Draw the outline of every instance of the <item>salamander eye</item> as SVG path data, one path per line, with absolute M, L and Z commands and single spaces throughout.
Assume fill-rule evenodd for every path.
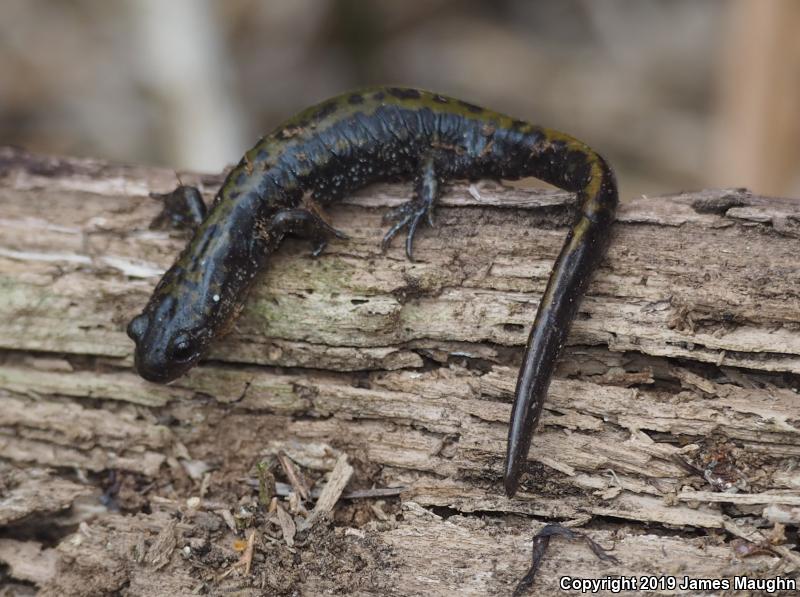
M 197 352 L 190 338 L 185 335 L 181 335 L 174 340 L 170 346 L 169 355 L 170 360 L 176 362 L 185 362 L 190 360 L 195 357 Z

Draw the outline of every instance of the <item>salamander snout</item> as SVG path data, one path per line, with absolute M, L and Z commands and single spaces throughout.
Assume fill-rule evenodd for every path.
M 152 325 L 150 317 L 147 313 L 143 313 L 132 319 L 127 328 L 127 334 L 136 343 L 135 356 L 135 366 L 138 373 L 146 380 L 157 383 L 166 383 L 175 379 L 183 374 L 193 366 L 201 356 L 202 348 L 197 340 L 190 334 L 184 331 L 170 332 L 166 326 Z

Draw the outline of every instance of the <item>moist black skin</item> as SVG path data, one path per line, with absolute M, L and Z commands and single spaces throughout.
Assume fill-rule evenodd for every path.
M 518 380 L 510 424 L 504 484 L 508 496 L 515 494 L 558 355 L 585 290 L 605 251 L 618 199 L 615 177 L 604 159 L 582 142 L 566 134 L 518 120 L 463 101 L 416 89 L 389 87 L 347 93 L 306 109 L 261 139 L 229 173 L 206 215 L 197 209 L 196 201 L 184 211 L 193 215 L 197 227 L 191 241 L 158 284 L 145 309 L 128 326 L 128 335 L 136 342 L 135 369 L 147 380 L 164 383 L 174 380 L 196 364 L 214 339 L 224 334 L 240 311 L 256 274 L 262 270 L 287 233 L 310 239 L 318 255 L 332 236 L 347 237 L 329 226 L 310 205 L 327 204 L 377 181 L 414 181 L 414 198 L 388 214 L 395 222 L 384 238 L 384 247 L 402 228 L 407 230 L 406 253 L 413 260 L 413 238 L 418 225 L 430 215 L 444 183 L 456 179 L 515 179 L 532 176 L 578 195 L 580 210 L 554 266 L 530 334 Z M 180 196 L 194 196 L 186 190 Z

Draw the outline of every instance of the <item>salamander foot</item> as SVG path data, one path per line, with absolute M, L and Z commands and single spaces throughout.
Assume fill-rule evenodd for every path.
M 405 203 L 396 208 L 391 210 L 384 215 L 384 221 L 395 221 L 394 224 L 384 236 L 381 246 L 384 251 L 387 249 L 393 237 L 406 226 L 408 227 L 408 233 L 406 239 L 406 254 L 409 260 L 413 262 L 413 241 L 417 227 L 421 219 L 427 214 L 429 223 L 431 222 L 431 206 L 422 201 L 416 199 Z
M 608 562 L 619 564 L 619 560 L 605 551 L 599 544 L 586 535 L 558 524 L 548 524 L 539 531 L 533 538 L 532 563 L 527 573 L 519 582 L 513 593 L 514 597 L 522 595 L 531 587 L 533 583 L 552 536 L 557 535 L 572 540 L 583 540 L 598 559 Z
M 413 262 L 413 240 L 419 223 L 422 218 L 426 216 L 429 226 L 434 227 L 433 214 L 433 208 L 440 191 L 440 184 L 434 169 L 433 158 L 428 158 L 423 162 L 421 172 L 415 183 L 415 198 L 391 210 L 384 215 L 384 222 L 391 221 L 395 222 L 383 238 L 382 245 L 382 250 L 386 250 L 394 236 L 407 225 L 408 229 L 405 248 L 408 259 Z
M 269 226 L 270 231 L 276 233 L 277 237 L 281 238 L 286 234 L 290 233 L 312 241 L 312 256 L 317 257 L 323 252 L 331 237 L 346 240 L 350 238 L 343 232 L 334 228 L 316 213 L 302 208 L 281 210 L 271 218 Z
M 181 184 L 172 191 L 164 194 L 150 193 L 150 197 L 162 201 L 164 205 L 163 209 L 150 223 L 150 229 L 169 229 L 194 230 L 200 225 L 206 216 L 207 210 L 201 194 L 197 188 Z

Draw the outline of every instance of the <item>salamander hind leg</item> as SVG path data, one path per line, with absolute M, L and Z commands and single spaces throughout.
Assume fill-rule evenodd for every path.
M 169 193 L 160 194 L 154 193 L 149 194 L 153 198 L 163 202 L 163 209 L 153 220 L 150 225 L 150 229 L 166 229 L 170 228 L 195 230 L 205 218 L 207 209 L 198 188 L 181 184 Z
M 419 222 L 426 216 L 429 225 L 433 227 L 433 208 L 441 191 L 440 182 L 434 168 L 434 162 L 432 158 L 427 158 L 422 165 L 422 169 L 415 183 L 415 198 L 403 204 L 385 214 L 384 221 L 391 221 L 395 222 L 383 238 L 382 249 L 386 250 L 394 236 L 403 228 L 408 227 L 405 250 L 409 260 L 413 261 L 413 241 Z
M 312 241 L 312 256 L 319 256 L 327 245 L 331 237 L 336 237 L 345 240 L 349 238 L 346 234 L 334 228 L 316 213 L 307 209 L 297 208 L 295 209 L 287 209 L 280 211 L 271 218 L 269 225 L 271 231 L 281 238 L 287 234 L 293 234 Z

